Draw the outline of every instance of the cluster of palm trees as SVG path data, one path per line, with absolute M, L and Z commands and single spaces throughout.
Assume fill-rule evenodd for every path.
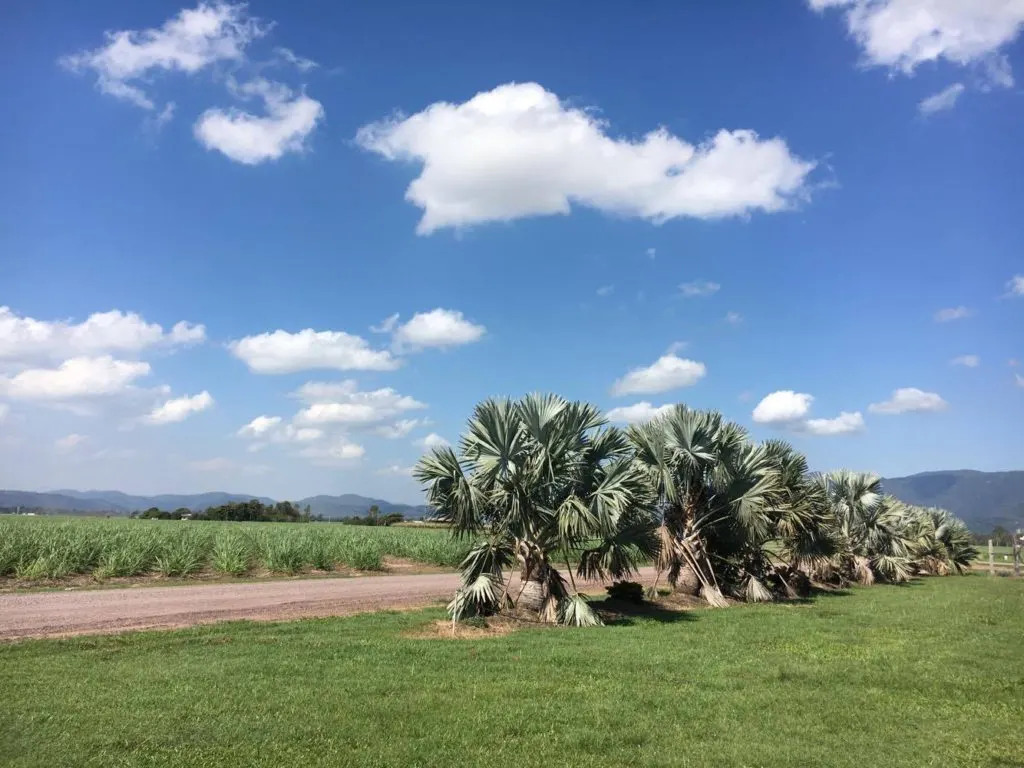
M 657 419 L 622 430 L 608 425 L 597 407 L 552 395 L 532 394 L 519 400 L 489 399 L 477 405 L 457 448 L 437 447 L 419 460 L 413 475 L 426 486 L 429 503 L 456 535 L 474 537 L 475 543 L 462 567 L 462 585 L 449 607 L 453 619 L 511 609 L 536 611 L 542 621 L 584 626 L 601 622 L 577 588 L 577 580 L 622 579 L 635 572 L 641 563 L 655 563 L 659 580 L 719 607 L 732 599 L 764 601 L 807 593 L 813 583 L 900 582 L 919 574 L 962 572 L 976 555 L 967 526 L 943 510 L 912 507 L 882 493 L 879 477 L 845 470 L 821 474 L 810 473 L 804 456 L 780 439 L 754 443 L 744 428 L 716 413 L 678 405 Z M 518 585 L 509 575 L 518 567 Z

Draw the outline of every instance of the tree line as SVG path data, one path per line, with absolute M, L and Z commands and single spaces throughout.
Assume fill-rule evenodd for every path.
M 451 446 L 437 447 L 420 459 L 413 473 L 426 489 L 429 504 L 456 535 L 472 537 L 476 542 L 462 567 L 462 585 L 448 609 L 455 618 L 515 609 L 535 611 L 541 620 L 574 625 L 600 624 L 600 619 L 577 589 L 576 578 L 624 579 L 645 562 L 655 563 L 659 582 L 721 606 L 729 599 L 760 602 L 808 594 L 813 584 L 903 582 L 916 575 L 963 572 L 977 555 L 968 526 L 944 510 L 913 507 L 885 494 L 878 476 L 844 470 L 812 474 L 805 456 L 783 440 L 752 441 L 744 428 L 716 412 L 677 405 L 660 418 L 623 429 L 609 426 L 597 406 L 536 393 L 517 400 L 492 398 L 477 405 L 456 451 Z M 514 592 L 505 574 L 518 565 L 522 586 Z
M 251 522 L 284 522 L 305 523 L 326 521 L 322 514 L 312 514 L 309 504 L 302 509 L 296 504 L 286 501 L 266 504 L 256 499 L 244 501 L 231 502 L 218 506 L 213 506 L 201 511 L 196 511 L 183 507 L 170 511 L 154 507 L 141 511 L 132 512 L 129 516 L 134 519 L 185 520 Z M 366 516 L 355 516 L 328 521 L 351 525 L 388 526 L 404 520 L 404 515 L 397 513 L 382 514 L 378 505 L 371 505 Z

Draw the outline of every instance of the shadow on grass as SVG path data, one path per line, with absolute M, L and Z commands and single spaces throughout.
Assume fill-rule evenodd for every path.
M 692 610 L 666 608 L 650 602 L 636 603 L 606 598 L 589 603 L 601 616 L 607 626 L 632 626 L 638 623 L 650 621 L 661 623 L 674 623 L 698 620 Z

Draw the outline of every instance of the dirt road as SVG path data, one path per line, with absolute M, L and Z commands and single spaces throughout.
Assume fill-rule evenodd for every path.
M 88 590 L 0 595 L 0 639 L 8 639 L 116 632 L 139 629 L 170 628 L 228 620 L 280 620 L 343 615 L 368 611 L 419 607 L 450 598 L 459 585 L 459 575 L 453 574 L 409 575 L 277 581 L 256 583 Z M 640 578 L 649 580 L 651 574 L 645 572 Z

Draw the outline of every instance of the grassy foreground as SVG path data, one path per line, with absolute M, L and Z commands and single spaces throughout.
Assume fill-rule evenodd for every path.
M 0 645 L 0 750 L 7 766 L 525 766 L 598 765 L 693 766 L 1024 766 L 1024 582 L 973 576 L 929 579 L 901 587 L 878 586 L 795 605 L 769 605 L 700 611 L 661 621 L 648 619 L 592 630 L 535 629 L 479 640 L 415 639 L 402 635 L 441 617 L 439 610 L 274 624 L 232 623 L 181 631 Z

